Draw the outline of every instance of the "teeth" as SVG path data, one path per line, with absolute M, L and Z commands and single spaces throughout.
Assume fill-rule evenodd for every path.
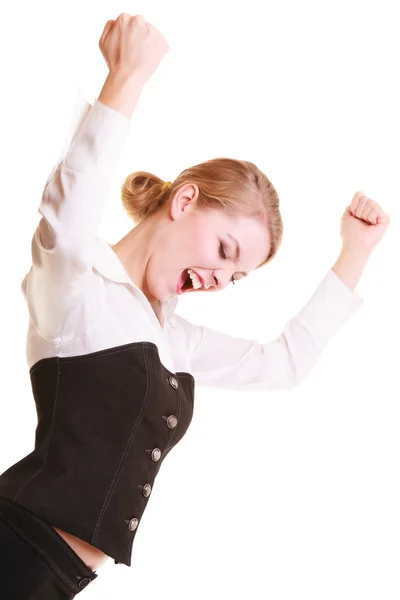
M 189 268 L 188 273 L 192 282 L 192 285 L 194 289 L 198 289 L 202 287 L 202 285 L 199 279 L 195 273 L 190 269 Z

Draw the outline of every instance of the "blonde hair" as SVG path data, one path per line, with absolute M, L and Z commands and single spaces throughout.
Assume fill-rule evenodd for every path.
M 121 196 L 123 207 L 136 224 L 146 219 L 162 208 L 182 185 L 190 183 L 197 184 L 199 191 L 197 202 L 198 209 L 218 209 L 230 216 L 242 216 L 255 217 L 265 221 L 270 236 L 271 246 L 269 254 L 259 267 L 271 261 L 276 254 L 281 244 L 283 232 L 283 224 L 279 208 L 279 197 L 270 180 L 252 162 L 226 158 L 216 158 L 191 167 L 181 172 L 169 186 L 160 178 L 150 173 L 139 171 L 128 175 L 121 187 Z

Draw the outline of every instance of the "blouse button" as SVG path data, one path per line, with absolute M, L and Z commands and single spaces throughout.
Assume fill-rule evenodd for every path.
M 138 520 L 137 518 L 133 518 L 129 521 L 128 522 L 128 527 L 130 531 L 132 531 L 136 529 L 138 525 Z
M 169 382 L 172 388 L 176 389 L 178 388 L 178 381 L 174 376 L 170 376 L 169 378 Z
M 151 491 L 151 487 L 150 483 L 148 483 L 143 486 L 142 492 L 145 497 L 148 497 L 150 495 Z
M 167 426 L 172 429 L 176 427 L 177 425 L 178 420 L 176 416 L 174 415 L 170 415 L 167 419 Z
M 161 451 L 159 448 L 154 448 L 151 454 L 151 457 L 154 462 L 156 462 L 160 459 L 161 455 Z

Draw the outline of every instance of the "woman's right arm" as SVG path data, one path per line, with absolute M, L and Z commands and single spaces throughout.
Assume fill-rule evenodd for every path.
M 53 170 L 46 184 L 39 209 L 42 218 L 32 239 L 32 267 L 21 285 L 28 305 L 30 316 L 39 335 L 51 342 L 64 342 L 84 333 L 76 328 L 77 319 L 70 318 L 70 311 L 79 311 L 98 306 L 92 271 L 94 244 L 113 178 L 130 126 L 130 119 L 144 85 L 161 59 L 161 50 L 165 53 L 165 47 L 159 41 L 160 34 L 141 18 L 122 15 L 115 21 L 110 21 L 106 24 L 99 44 L 110 70 L 99 97 L 90 109 L 72 140 L 64 156 Z

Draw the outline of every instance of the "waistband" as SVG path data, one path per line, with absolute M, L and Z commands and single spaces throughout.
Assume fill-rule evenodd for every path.
M 0 496 L 0 518 L 21 538 L 27 543 L 46 561 L 49 566 L 71 589 L 75 594 L 79 592 L 98 576 L 74 551 L 52 526 L 27 509 Z

